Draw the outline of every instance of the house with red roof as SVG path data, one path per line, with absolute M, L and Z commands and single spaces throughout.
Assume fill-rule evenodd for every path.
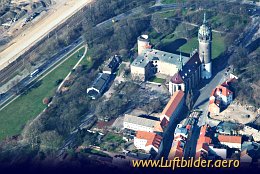
M 228 106 L 233 100 L 233 92 L 229 89 L 230 83 L 234 80 L 232 79 L 231 79 L 218 86 L 212 91 L 210 98 L 209 106 L 209 110 L 210 114 L 218 115 L 223 109 L 224 108 Z
M 204 159 L 206 159 L 208 157 L 209 149 L 209 145 L 210 145 L 212 140 L 211 139 L 209 136 L 207 136 L 208 125 L 205 125 L 201 127 L 199 138 L 197 142 L 196 150 L 196 154 L 195 158 L 198 159 L 200 157 Z
M 184 104 L 185 99 L 184 95 L 185 96 L 184 92 L 181 90 L 179 90 L 175 92 L 167 104 L 162 113 L 160 117 L 161 122 L 165 117 L 169 122 L 170 120 L 170 118 L 174 116 L 178 116 L 178 115 L 182 109 Z
M 241 149 L 242 141 L 242 137 L 240 136 L 223 135 L 222 135 L 218 135 L 218 140 L 220 144 L 228 146 L 230 148 L 234 148 Z
M 137 130 L 136 135 L 134 138 L 134 144 L 137 149 L 142 149 L 146 151 L 148 153 L 152 150 L 156 150 L 154 151 L 158 152 L 162 139 L 163 138 L 159 135 L 155 133 L 143 131 L 138 131 Z
M 184 155 L 184 148 L 185 142 L 183 141 L 181 141 L 174 139 L 172 143 L 172 146 L 169 153 L 168 158 L 169 160 L 173 160 L 176 157 L 182 158 Z
M 211 95 L 210 100 L 218 100 L 222 102 L 225 106 L 229 105 L 232 102 L 233 98 L 233 92 L 226 87 L 221 85 L 219 85 L 212 91 Z

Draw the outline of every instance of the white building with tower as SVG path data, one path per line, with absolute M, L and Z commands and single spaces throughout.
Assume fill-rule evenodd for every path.
M 145 50 L 151 48 L 150 42 L 149 40 L 149 36 L 147 35 L 142 35 L 140 36 L 139 36 L 137 40 L 138 50 L 138 55 L 140 56 L 144 51 Z
M 209 27 L 209 26 L 206 19 L 206 15 L 204 12 L 204 17 L 203 24 L 200 26 L 198 34 L 199 48 L 199 56 L 202 63 L 201 70 L 201 78 L 203 79 L 207 79 L 211 78 L 212 74 L 212 35 L 211 27 Z
M 173 95 L 177 90 L 188 91 L 197 87 L 201 79 L 207 79 L 211 78 L 212 74 L 212 33 L 211 29 L 208 24 L 206 18 L 205 13 L 203 23 L 200 27 L 198 33 L 199 50 L 196 49 L 192 52 L 191 52 L 189 57 L 177 54 L 170 53 L 154 49 L 151 49 L 151 47 L 148 35 L 142 35 L 137 39 L 138 51 L 138 55 L 132 63 L 131 66 L 131 73 L 133 78 L 137 80 L 145 81 L 158 74 L 162 74 L 171 77 L 169 83 L 169 92 Z

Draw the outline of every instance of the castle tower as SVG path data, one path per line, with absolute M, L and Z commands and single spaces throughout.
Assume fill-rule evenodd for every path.
M 137 40 L 138 50 L 138 55 L 141 55 L 144 50 L 150 48 L 151 48 L 151 47 L 148 35 L 142 35 L 140 36 L 139 36 Z
M 212 74 L 212 61 L 211 63 L 212 55 L 212 33 L 211 29 L 208 25 L 207 21 L 206 20 L 206 15 L 204 12 L 204 17 L 203 24 L 200 26 L 198 34 L 199 48 L 199 56 L 202 63 L 201 70 L 201 78 L 203 79 L 207 79 L 211 78 Z

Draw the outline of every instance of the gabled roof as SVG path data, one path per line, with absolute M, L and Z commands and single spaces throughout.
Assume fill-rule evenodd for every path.
M 198 52 L 196 52 L 188 61 L 183 67 L 180 72 L 179 72 L 181 76 L 184 81 L 190 77 L 194 74 L 194 72 L 198 70 L 201 64 L 201 63 Z
M 201 128 L 200 132 L 200 136 L 205 136 L 207 132 L 208 126 L 209 125 L 203 125 Z
M 209 144 L 211 143 L 211 138 L 206 136 L 201 136 L 198 140 L 198 144 L 206 143 Z
M 146 118 L 132 115 L 126 114 L 125 113 L 124 122 L 125 122 L 134 124 L 143 126 L 151 128 L 155 128 L 156 125 L 161 123 L 160 122 L 160 121 L 155 120 L 148 117 Z
M 144 139 L 147 140 L 146 146 L 152 145 L 156 148 L 159 148 L 160 144 L 162 140 L 162 137 L 161 136 L 151 132 L 141 131 L 137 131 L 136 136 L 136 138 L 140 139 Z
M 179 72 L 177 72 L 177 74 L 176 72 L 172 78 L 171 77 L 171 82 L 175 84 L 180 84 L 184 83 L 184 82 Z
M 235 78 L 231 78 L 229 79 L 223 83 L 222 82 L 221 86 L 228 87 L 229 87 L 231 83 L 233 83 L 237 82 L 237 79 Z
M 181 101 L 184 97 L 184 92 L 180 90 L 178 91 L 176 91 L 171 98 L 164 109 L 162 113 L 162 114 L 167 116 L 170 117 L 171 117 L 174 112 L 179 105 Z
M 164 117 L 161 122 L 160 124 L 162 128 L 163 126 L 163 128 L 167 127 L 168 123 L 169 125 L 169 121 Z
M 188 134 L 188 130 L 185 128 L 179 128 L 177 126 L 174 133 L 177 134 L 186 134 L 184 135 Z
M 242 137 L 241 136 L 237 136 L 223 135 L 218 135 L 218 138 L 219 142 L 233 143 L 237 143 L 241 144 L 242 142 Z
M 131 66 L 140 67 L 144 68 L 149 62 L 153 61 L 153 59 L 159 61 L 167 63 L 176 65 L 176 66 L 180 65 L 179 56 L 178 54 L 175 54 L 159 50 L 153 49 L 147 49 L 143 51 L 141 55 L 137 56 L 135 60 L 132 62 Z M 183 56 L 182 55 L 182 60 L 185 65 L 188 60 L 189 60 L 189 57 Z
M 227 97 L 234 92 L 231 91 L 226 87 L 219 85 L 212 91 L 211 96 L 217 96 L 217 92 L 221 92 L 221 94 Z
M 169 160 L 174 159 L 174 157 L 179 157 L 179 158 L 183 157 L 183 142 L 179 141 L 173 140 L 171 149 L 170 150 L 168 157 Z
M 185 82 L 184 81 L 193 75 L 195 71 L 197 71 L 201 64 L 201 63 L 198 52 L 196 52 L 187 62 L 182 68 L 182 69 L 175 74 L 174 75 L 171 79 L 171 82 L 176 84 L 180 84 Z
M 110 79 L 110 75 L 105 73 L 101 73 L 94 82 L 93 84 L 93 88 L 94 88 L 100 91 L 102 90 L 102 87 L 103 89 L 105 84 L 106 86 L 106 84 L 109 80 Z
M 163 132 L 163 129 L 161 125 L 161 122 L 158 121 L 158 123 L 157 121 L 154 127 L 154 131 L 157 132 Z

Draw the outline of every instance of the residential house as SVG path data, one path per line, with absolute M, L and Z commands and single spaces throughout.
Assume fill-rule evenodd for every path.
M 87 94 L 93 99 L 95 99 L 99 97 L 104 91 L 108 84 L 110 80 L 110 74 L 103 73 L 99 73 L 97 78 L 95 80 L 91 87 L 90 86 L 87 90 Z
M 217 136 L 219 143 L 220 141 L 220 144 L 228 146 L 230 148 L 236 148 L 240 150 L 241 148 L 242 141 L 242 137 L 240 136 L 223 135 L 222 135 L 218 135 L 218 138 Z
M 154 117 L 150 116 L 143 117 L 141 116 L 136 116 L 128 114 L 125 114 L 124 118 L 124 122 L 123 123 L 124 129 L 127 129 L 137 131 L 155 132 L 163 132 L 163 130 L 161 126 L 161 122 Z
M 178 124 L 176 128 L 174 133 L 174 137 L 181 136 L 185 138 L 189 137 L 188 136 L 188 130 L 185 126 L 184 128 L 181 124 Z
M 152 150 L 158 152 L 162 139 L 163 138 L 159 135 L 158 135 L 155 133 L 143 131 L 137 131 L 134 140 L 134 144 L 137 149 L 142 149 L 146 151 L 148 153 Z
M 207 159 L 209 151 L 209 146 L 212 140 L 211 139 L 207 134 L 207 129 L 209 128 L 208 125 L 205 125 L 201 127 L 199 138 L 197 142 L 196 151 L 196 153 L 195 158 L 198 159 L 200 157 L 206 159 Z
M 209 151 L 210 155 L 213 159 L 217 159 L 215 158 L 220 157 L 222 159 L 226 159 L 227 157 L 227 149 L 225 148 L 219 147 L 213 146 L 215 145 L 210 145 L 209 147 Z
M 172 143 L 172 146 L 169 153 L 168 158 L 169 160 L 173 160 L 176 157 L 182 158 L 184 155 L 184 149 L 185 141 L 181 140 L 178 140 L 174 139 Z
M 212 92 L 210 97 L 209 110 L 210 114 L 218 115 L 223 109 L 224 108 L 228 106 L 233 100 L 233 93 L 228 87 L 228 82 L 226 82 L 221 85 L 218 85 Z
M 115 55 L 111 57 L 104 66 L 103 69 L 103 73 L 112 74 L 116 71 L 121 62 L 121 60 L 120 56 L 116 55 Z

